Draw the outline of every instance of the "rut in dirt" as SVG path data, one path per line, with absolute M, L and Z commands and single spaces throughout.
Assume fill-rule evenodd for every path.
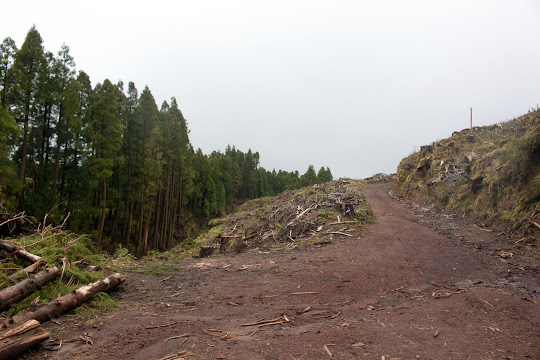
M 69 334 L 54 324 L 49 325 L 56 341 L 73 339 L 83 335 L 93 342 L 72 341 L 56 352 L 45 353 L 51 359 L 161 359 L 165 358 L 244 359 L 380 359 L 505 359 L 540 358 L 540 308 L 537 302 L 538 289 L 537 264 L 516 264 L 466 245 L 466 239 L 450 239 L 426 227 L 419 216 L 388 195 L 391 184 L 366 186 L 363 191 L 377 219 L 373 224 L 353 232 L 353 238 L 332 236 L 328 245 L 275 252 L 253 251 L 237 256 L 220 256 L 207 259 L 188 259 L 177 261 L 184 269 L 166 280 L 148 276 L 131 276 L 122 292 L 115 294 L 123 308 L 92 325 L 78 324 Z M 471 224 L 459 223 L 466 237 L 487 242 L 493 234 L 477 229 Z M 260 321 L 275 321 L 267 327 Z M 36 354 L 34 358 L 42 358 L 44 351 Z

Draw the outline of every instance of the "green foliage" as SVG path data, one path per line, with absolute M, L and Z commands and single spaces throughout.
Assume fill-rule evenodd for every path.
M 303 187 L 308 186 L 316 184 L 318 181 L 317 175 L 315 172 L 314 166 L 310 164 L 305 174 L 301 176 L 300 181 Z
M 145 271 L 145 272 L 150 274 L 159 276 L 166 275 L 173 273 L 179 270 L 176 266 L 170 264 L 164 263 L 159 263 L 157 264 L 153 264 L 147 267 Z
M 8 112 L 0 104 L 0 205 L 2 205 L 2 201 L 4 190 L 5 188 L 8 193 L 13 190 L 14 186 L 13 186 L 16 181 L 16 172 L 14 164 L 10 161 L 8 156 L 13 146 L 16 142 L 16 139 L 19 134 L 19 130 L 16 123 Z
M 119 307 L 118 303 L 111 298 L 109 294 L 102 292 L 93 297 L 91 300 L 85 303 L 78 307 L 74 310 L 74 314 L 81 316 L 86 319 L 87 319 L 86 324 L 90 324 L 96 321 L 97 317 L 96 315 L 102 312 L 105 312 L 113 310 Z
M 329 168 L 327 166 L 326 168 L 322 167 L 321 167 L 318 172 L 317 175 L 317 183 L 320 183 L 318 184 L 329 182 L 333 180 L 333 176 Z
M 122 244 L 118 244 L 117 247 L 116 251 L 114 253 L 114 257 L 115 259 L 126 260 L 136 260 L 136 257 L 131 254 L 128 249 L 122 246 Z

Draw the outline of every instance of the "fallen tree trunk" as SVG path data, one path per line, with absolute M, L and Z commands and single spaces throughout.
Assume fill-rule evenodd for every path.
M 12 305 L 24 299 L 39 289 L 47 283 L 55 279 L 60 274 L 60 270 L 56 267 L 50 267 L 10 287 L 4 289 L 0 291 L 0 311 L 3 311 L 7 309 Z
M 19 355 L 39 344 L 49 338 L 50 334 L 46 330 L 41 327 L 39 322 L 35 320 L 30 320 L 22 324 L 16 326 L 0 333 L 0 359 L 14 359 Z
M 48 321 L 49 319 L 58 317 L 64 313 L 80 305 L 89 300 L 98 293 L 107 291 L 116 287 L 125 281 L 125 276 L 118 274 L 114 274 L 110 276 L 88 285 L 82 287 L 52 301 L 47 305 L 41 307 L 34 311 L 19 313 L 8 319 L 3 321 L 4 325 L 18 324 L 33 319 L 42 323 Z
M 22 269 L 18 270 L 14 273 L 8 276 L 9 279 L 14 282 L 21 278 L 26 277 L 38 270 L 40 268 L 46 265 L 45 261 L 42 260 L 34 263 Z
M 13 245 L 2 242 L 0 242 L 0 250 L 4 250 L 9 252 L 19 257 L 20 257 L 24 258 L 33 263 L 41 261 L 43 261 L 44 260 L 40 257 L 30 253 Z

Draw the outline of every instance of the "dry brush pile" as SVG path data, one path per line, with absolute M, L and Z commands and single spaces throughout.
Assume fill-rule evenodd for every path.
M 357 180 L 341 179 L 338 180 L 293 191 L 287 191 L 275 197 L 252 200 L 242 205 L 237 212 L 211 222 L 212 227 L 203 237 L 204 244 L 201 249 L 200 256 L 207 256 L 217 252 L 241 252 L 249 248 L 269 246 L 278 243 L 297 243 L 313 241 L 325 234 L 332 234 L 348 236 L 347 229 L 354 225 L 359 226 L 372 218 L 372 214 L 366 201 L 360 190 L 363 183 Z M 347 225 L 345 230 L 342 225 Z

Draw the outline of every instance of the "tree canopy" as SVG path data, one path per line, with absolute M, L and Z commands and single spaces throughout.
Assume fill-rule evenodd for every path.
M 249 149 L 246 153 L 229 145 L 223 152 L 215 151 L 208 155 L 191 146 L 187 122 L 174 97 L 159 108 L 148 86 L 139 93 L 134 83 L 129 82 L 126 90 L 122 81 L 115 84 L 107 79 L 92 86 L 90 78 L 84 71 L 76 71 L 74 58 L 70 55 L 68 46 L 63 44 L 56 55 L 43 49 L 42 38 L 33 25 L 19 50 L 11 38 L 7 37 L 0 45 L 0 205 L 8 211 L 17 210 L 58 223 L 65 221 L 71 231 L 91 233 L 96 243 L 105 248 L 113 248 L 120 244 L 140 255 L 151 249 L 167 249 L 193 235 L 212 218 L 223 215 L 227 209 L 249 199 L 276 195 L 283 191 L 333 180 L 329 168 L 321 168 L 317 174 L 311 165 L 303 176 L 297 171 L 268 171 L 260 166 L 260 154 Z

